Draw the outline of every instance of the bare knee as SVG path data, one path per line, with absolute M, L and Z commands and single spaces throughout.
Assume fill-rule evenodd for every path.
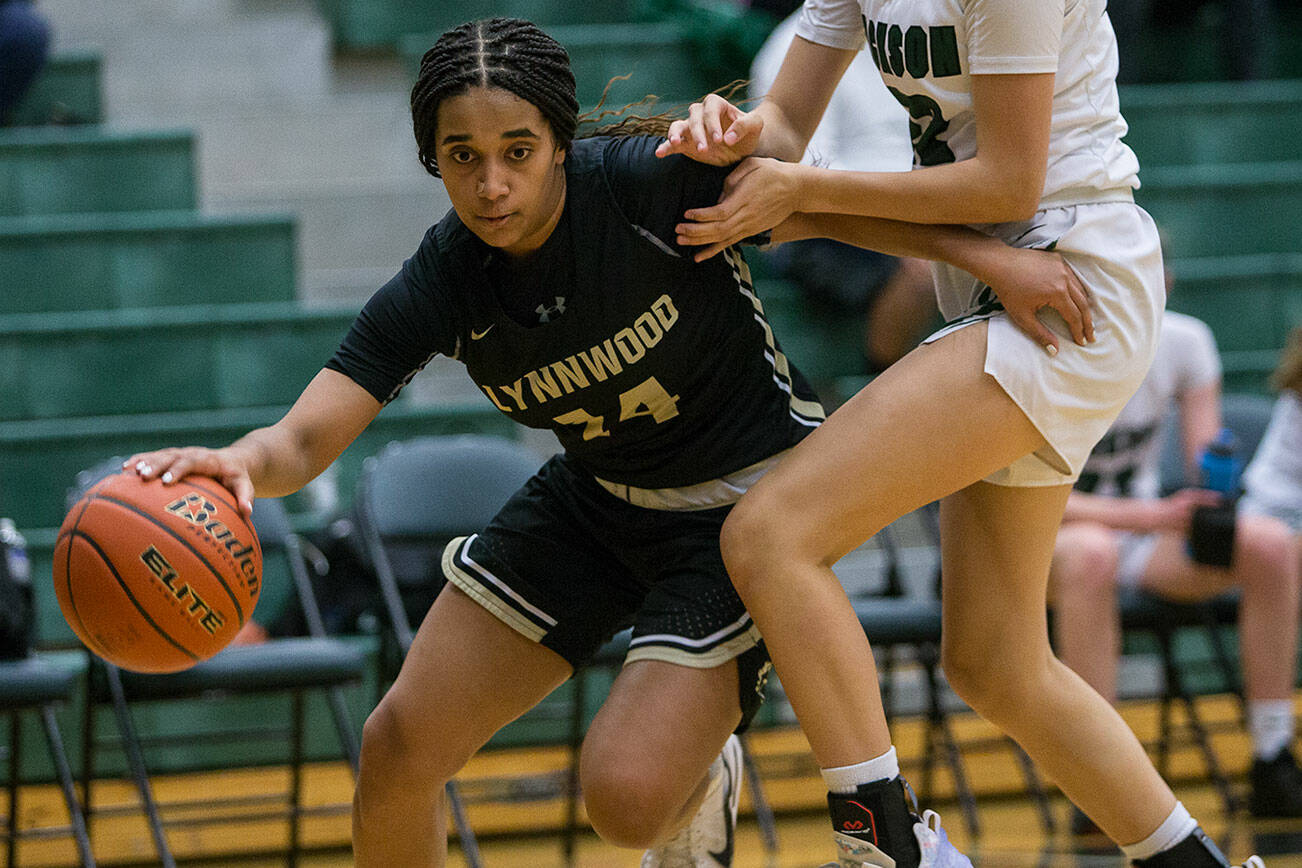
M 363 727 L 359 775 L 357 783 L 357 800 L 359 805 L 375 808 L 393 802 L 410 804 L 413 799 L 421 795 L 437 794 L 464 763 L 464 759 L 440 755 L 435 744 L 422 737 L 411 713 L 386 696 L 369 715 Z
M 1109 528 L 1090 523 L 1074 523 L 1065 526 L 1060 530 L 1054 552 L 1051 571 L 1051 593 L 1055 606 L 1084 607 L 1114 606 L 1119 565 L 1119 546 L 1116 533 Z
M 586 811 L 593 829 L 605 841 L 616 846 L 637 849 L 647 849 L 657 844 L 672 831 L 682 806 L 650 770 L 641 767 L 639 763 L 612 757 L 598 757 L 590 754 L 585 745 L 581 763 L 581 783 Z
M 732 509 L 721 530 L 720 543 L 723 559 L 731 581 L 744 601 L 751 595 L 762 591 L 768 577 L 786 572 L 781 565 L 784 559 L 793 557 L 794 547 L 782 543 L 783 530 L 775 506 L 758 490 L 752 492 Z
M 1297 585 L 1298 554 L 1297 540 L 1288 526 L 1273 518 L 1262 516 L 1246 516 L 1239 520 L 1236 528 L 1235 555 L 1234 565 L 1246 581 L 1261 581 L 1277 586 Z

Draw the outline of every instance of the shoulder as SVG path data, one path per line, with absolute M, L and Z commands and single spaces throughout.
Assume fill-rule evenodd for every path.
M 1200 350 L 1209 350 L 1216 353 L 1216 344 L 1212 329 L 1203 321 L 1190 315 L 1168 310 L 1163 314 L 1161 339 L 1175 348 L 1184 348 L 1195 347 Z

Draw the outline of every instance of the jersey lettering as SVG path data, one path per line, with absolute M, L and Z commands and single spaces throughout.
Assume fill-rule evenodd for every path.
M 619 422 L 642 416 L 651 416 L 655 424 L 660 424 L 679 415 L 677 404 L 679 396 L 669 394 L 654 376 L 619 395 L 620 411 Z M 585 425 L 582 436 L 585 441 L 611 435 L 604 425 L 604 416 L 595 416 L 581 408 L 553 418 L 555 422 L 564 425 Z
M 528 410 L 530 397 L 536 406 L 589 387 L 592 380 L 601 383 L 642 360 L 649 349 L 658 345 L 677 322 L 680 315 L 668 294 L 656 298 L 648 310 L 636 317 L 632 325 L 622 328 L 612 336 L 586 350 L 528 372 L 511 384 L 491 385 L 480 383 L 480 387 L 498 409 L 505 413 Z M 576 420 L 569 420 L 564 424 L 573 424 Z
M 910 133 L 912 138 L 916 165 L 929 166 L 955 162 L 955 155 L 941 136 L 948 131 L 949 121 L 944 118 L 941 107 L 934 99 L 922 94 L 907 95 L 893 87 L 888 87 L 889 91 L 908 112 Z
M 962 74 L 955 28 L 951 25 L 926 27 L 913 25 L 903 28 L 899 25 L 873 21 L 864 16 L 862 20 L 871 57 L 876 66 L 885 74 L 920 79 L 926 77 L 943 78 Z

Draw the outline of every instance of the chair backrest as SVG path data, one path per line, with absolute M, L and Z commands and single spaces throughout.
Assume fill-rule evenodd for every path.
M 455 536 L 480 530 L 520 486 L 536 472 L 542 461 L 536 452 L 515 441 L 488 435 L 455 435 L 423 437 L 390 443 L 366 462 L 358 485 L 359 506 L 364 509 L 382 538 Z
M 1270 397 L 1257 394 L 1231 393 L 1223 395 L 1221 400 L 1222 424 L 1233 433 L 1237 442 L 1237 454 L 1245 464 L 1250 460 L 1259 445 L 1271 418 L 1274 402 Z M 1161 435 L 1163 439 L 1160 473 L 1162 492 L 1170 493 L 1196 481 L 1187 479 L 1179 416 L 1172 412 L 1165 421 Z

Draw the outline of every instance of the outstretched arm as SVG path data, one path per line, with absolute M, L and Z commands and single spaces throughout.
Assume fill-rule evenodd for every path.
M 192 474 L 214 478 L 235 494 L 241 513 L 251 515 L 253 496 L 276 497 L 294 492 L 319 474 L 363 431 L 383 406 L 363 388 L 341 373 L 326 368 L 317 374 L 285 416 L 271 426 L 253 430 L 225 448 L 186 447 L 168 448 L 134 455 L 123 464 L 146 480 L 159 476 L 166 485 Z
M 773 241 L 780 242 L 812 237 L 824 237 L 894 255 L 942 261 L 961 268 L 991 286 L 1015 324 L 1053 354 L 1058 350 L 1058 337 L 1035 316 L 1043 306 L 1056 310 L 1070 327 L 1074 341 L 1082 344 L 1095 339 L 1087 291 L 1076 274 L 1058 253 L 1010 247 L 1001 240 L 962 226 L 916 224 L 899 221 L 821 213 L 811 214 L 795 213 L 773 231 Z
M 1029 218 L 1035 211 L 1044 190 L 1054 82 L 1054 74 L 972 75 L 972 92 L 977 121 L 977 153 L 969 159 L 902 172 L 850 172 L 752 157 L 743 161 L 728 178 L 723 198 L 716 205 L 687 211 L 680 231 L 687 243 L 703 247 L 697 260 L 708 258 L 731 244 L 773 228 L 792 212 L 829 213 L 886 218 L 926 224 L 944 223 L 963 224 L 1004 222 Z
M 677 153 L 714 165 L 731 165 L 750 155 L 768 156 L 791 162 L 801 159 L 835 89 L 857 52 L 815 44 L 796 35 L 792 42 L 770 91 L 755 109 L 747 112 L 714 93 L 689 107 L 689 117 L 674 122 L 656 152 L 659 158 Z

